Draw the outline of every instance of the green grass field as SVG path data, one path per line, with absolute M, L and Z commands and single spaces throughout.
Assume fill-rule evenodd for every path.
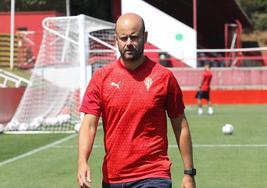
M 190 124 L 194 147 L 194 157 L 195 165 L 198 171 L 196 178 L 198 188 L 240 188 L 267 187 L 266 171 L 267 167 L 267 141 L 266 137 L 267 133 L 267 105 L 221 105 L 219 106 L 214 106 L 215 114 L 211 116 L 205 114 L 201 116 L 196 115 L 196 107 L 188 107 L 186 113 Z M 0 187 L 7 188 L 13 187 L 28 188 L 67 188 L 78 187 L 76 181 L 77 139 L 77 135 L 59 134 L 25 135 L 5 135 L 0 135 Z M 91 159 L 91 164 L 93 180 L 93 188 L 101 188 L 101 168 L 104 151 L 102 138 L 103 134 L 102 128 L 98 130 L 95 146 Z M 180 184 L 183 170 L 180 155 L 175 144 L 174 136 L 170 128 L 169 137 L 169 155 L 173 163 L 172 167 L 173 187 L 178 188 Z M 234 124 L 235 131 L 233 136 L 226 136 L 221 133 L 221 128 L 226 123 Z

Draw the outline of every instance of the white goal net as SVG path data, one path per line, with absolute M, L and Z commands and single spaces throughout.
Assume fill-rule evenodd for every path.
M 29 85 L 26 89 L 24 95 L 12 120 L 6 126 L 6 131 L 73 131 L 76 124 L 80 123 L 80 116 L 79 109 L 81 98 L 90 79 L 93 72 L 98 68 L 116 59 L 116 54 L 114 30 L 114 24 L 90 17 L 81 15 L 72 17 L 60 17 L 46 18 L 43 22 L 44 31 L 43 38 L 36 64 L 33 70 Z

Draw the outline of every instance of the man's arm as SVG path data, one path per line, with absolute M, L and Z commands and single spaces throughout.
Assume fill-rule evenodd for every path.
M 184 114 L 176 118 L 172 119 L 171 118 L 171 122 L 176 139 L 177 144 L 179 148 L 180 152 L 183 162 L 184 169 L 191 169 L 194 167 L 193 160 L 192 142 L 189 128 L 187 120 Z M 181 187 L 184 188 L 194 188 L 196 187 L 194 177 L 195 176 L 185 175 L 184 176 Z
M 95 115 L 86 114 L 83 119 L 79 133 L 78 154 L 78 165 L 77 180 L 81 188 L 91 188 L 91 177 L 90 168 L 88 165 L 88 160 L 90 156 L 92 149 L 94 141 L 95 136 L 96 134 L 99 117 L 93 116 Z
M 201 81 L 198 87 L 199 92 L 200 91 L 202 86 L 203 86 L 204 81 L 204 77 L 202 75 Z

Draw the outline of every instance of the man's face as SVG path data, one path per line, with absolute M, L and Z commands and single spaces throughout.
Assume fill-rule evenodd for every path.
M 143 29 L 142 28 L 134 27 L 128 27 L 123 28 L 119 28 L 116 33 L 116 39 L 119 51 L 120 51 L 121 57 L 123 60 L 128 61 L 134 61 L 138 59 L 142 56 L 143 56 L 144 46 L 146 39 L 147 33 L 143 31 Z

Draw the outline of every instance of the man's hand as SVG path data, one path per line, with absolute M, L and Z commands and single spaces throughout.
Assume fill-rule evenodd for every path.
M 78 154 L 78 165 L 77 180 L 79 184 L 80 188 L 92 188 L 92 186 L 90 168 L 87 163 L 88 160 L 90 156 L 90 154 L 92 150 L 94 139 L 96 134 L 99 117 L 93 116 L 95 115 L 86 114 L 83 119 L 79 133 Z
M 188 175 L 184 175 L 181 186 L 181 188 L 196 188 L 196 186 L 195 181 L 193 176 Z
M 91 175 L 90 170 L 87 164 L 85 163 L 78 165 L 77 180 L 79 184 L 79 187 L 82 188 L 92 188 L 92 186 Z

